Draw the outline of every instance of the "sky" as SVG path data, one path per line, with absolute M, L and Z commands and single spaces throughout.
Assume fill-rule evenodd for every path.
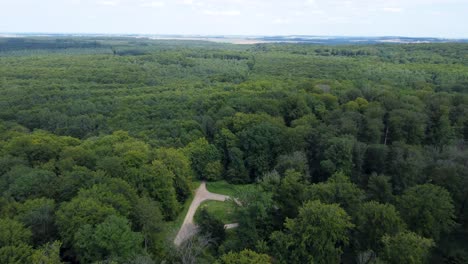
M 0 0 L 0 32 L 9 33 L 17 32 L 48 33 L 95 33 L 118 34 L 174 34 L 197 35 L 306 35 L 341 36 L 388 36 L 468 38 L 468 0 L 171 0 Z

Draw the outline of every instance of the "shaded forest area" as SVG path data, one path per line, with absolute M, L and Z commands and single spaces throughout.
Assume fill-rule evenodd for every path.
M 245 45 L 218 44 L 199 41 L 167 41 L 143 39 L 96 38 L 0 38 L 0 219 L 0 263 L 232 263 L 468 263 L 468 44 L 348 45 L 323 46 L 304 44 L 267 44 Z M 250 184 L 235 196 L 240 203 L 231 202 L 240 227 L 224 232 L 221 221 L 206 211 L 201 211 L 199 235 L 177 248 L 172 243 L 185 207 L 190 201 L 193 188 L 199 180 L 215 181 L 224 180 L 231 184 Z

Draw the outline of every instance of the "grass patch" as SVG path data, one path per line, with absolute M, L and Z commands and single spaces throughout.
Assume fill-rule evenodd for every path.
M 197 210 L 195 217 L 196 220 L 198 215 L 202 209 L 206 209 L 208 212 L 210 214 L 221 221 L 225 224 L 233 223 L 237 222 L 237 221 L 234 214 L 234 205 L 229 201 L 222 202 L 220 201 L 204 201 Z
M 237 185 L 231 184 L 224 180 L 223 181 L 209 182 L 206 183 L 207 190 L 213 193 L 221 194 L 231 196 L 235 196 L 238 192 L 242 192 L 242 190 L 253 184 Z

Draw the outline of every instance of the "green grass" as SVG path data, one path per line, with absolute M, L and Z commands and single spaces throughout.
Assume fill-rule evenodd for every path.
M 238 192 L 242 192 L 242 190 L 246 188 L 252 184 L 238 185 L 236 185 L 228 183 L 229 182 L 222 180 L 224 181 L 208 182 L 206 184 L 207 190 L 213 193 L 221 194 L 231 196 L 235 196 Z
M 191 196 L 186 200 L 182 207 L 182 209 L 175 220 L 174 221 L 166 222 L 164 230 L 164 236 L 169 240 L 172 242 L 175 238 L 175 237 L 183 222 L 189 208 L 194 198 L 194 191 L 200 186 L 201 182 L 199 181 L 193 181 L 192 184 L 191 188 L 192 192 Z
M 237 221 L 234 214 L 234 206 L 232 202 L 228 201 L 223 202 L 219 201 L 204 201 L 197 210 L 195 217 L 196 220 L 197 218 L 198 213 L 199 214 L 201 210 L 205 208 L 208 212 L 209 213 L 221 221 L 225 224 L 233 223 Z
M 177 217 L 174 221 L 166 222 L 164 230 L 164 235 L 169 241 L 173 241 L 176 235 L 182 224 L 188 210 L 193 200 L 194 196 L 194 191 L 200 186 L 201 182 L 199 181 L 193 181 L 191 189 L 192 189 L 192 195 L 185 202 L 182 207 L 182 209 Z M 233 210 L 233 205 L 229 202 L 206 201 L 198 208 L 197 213 L 199 212 L 201 208 L 206 204 L 208 211 L 220 219 L 224 223 L 232 223 L 236 222 L 232 214 Z M 207 182 L 207 188 L 210 192 L 232 196 L 234 196 L 237 192 L 241 191 L 250 185 L 238 185 L 230 184 L 225 181 L 218 181 L 216 182 Z

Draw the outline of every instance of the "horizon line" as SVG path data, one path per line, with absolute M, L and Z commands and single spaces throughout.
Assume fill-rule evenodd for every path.
M 206 34 L 190 33 L 186 34 L 180 33 L 113 33 L 91 32 L 25 32 L 27 31 L 20 32 L 16 32 L 0 31 L 0 35 L 46 35 L 87 35 L 110 36 L 179 36 L 202 37 L 294 37 L 316 37 L 339 38 L 408 38 L 431 39 L 459 40 L 468 40 L 468 37 L 446 37 L 424 36 L 391 35 L 324 35 L 302 34 L 273 34 L 275 35 L 267 34 Z

